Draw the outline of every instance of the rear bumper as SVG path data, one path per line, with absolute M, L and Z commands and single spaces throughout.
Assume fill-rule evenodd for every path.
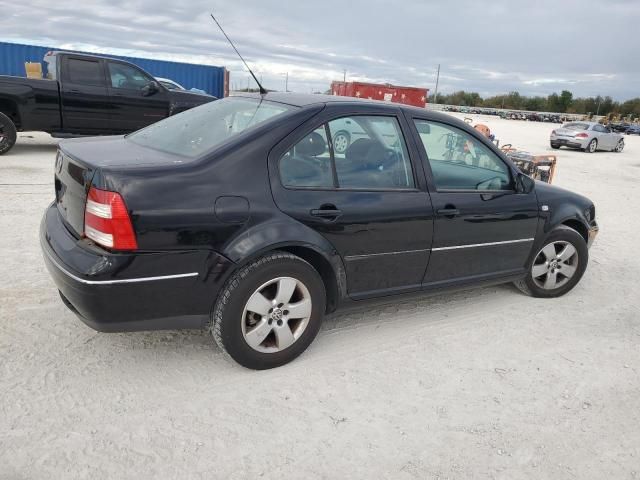
M 556 145 L 565 146 L 571 148 L 577 148 L 582 149 L 586 148 L 589 142 L 589 139 L 581 140 L 583 141 L 572 138 L 568 138 L 558 137 L 551 136 L 550 139 L 550 143 Z
M 86 240 L 74 237 L 63 223 L 54 204 L 46 210 L 40 226 L 40 239 L 45 263 L 66 305 L 85 323 L 96 330 L 106 332 L 169 329 L 201 328 L 208 319 L 218 291 L 231 265 L 230 261 L 215 252 L 205 250 L 132 253 L 111 253 L 96 247 Z

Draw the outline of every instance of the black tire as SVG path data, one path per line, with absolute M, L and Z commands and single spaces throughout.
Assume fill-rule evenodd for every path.
M 560 149 L 560 145 L 552 143 L 550 144 L 551 148 L 556 149 Z
M 274 251 L 252 262 L 239 270 L 226 283 L 216 301 L 209 329 L 219 347 L 235 361 L 246 368 L 261 370 L 281 366 L 295 359 L 309 346 L 319 331 L 326 307 L 326 297 L 324 284 L 318 272 L 306 261 L 294 255 L 280 251 Z M 303 283 L 311 297 L 311 313 L 306 327 L 296 341 L 284 350 L 272 353 L 264 353 L 256 350 L 248 344 L 243 333 L 243 313 L 249 299 L 259 287 L 272 280 L 283 276 L 292 277 Z
M 332 136 L 332 140 L 334 148 L 335 153 L 341 154 L 345 153 L 350 144 L 350 134 L 346 131 L 342 130 L 333 135 Z M 341 137 L 343 137 L 345 141 L 343 142 L 340 141 Z
M 584 150 L 585 152 L 590 153 L 594 153 L 597 151 L 597 147 L 598 143 L 596 139 L 592 139 Z M 596 145 L 594 146 L 596 147 L 592 147 L 592 144 Z
M 624 143 L 624 139 L 620 139 L 613 151 L 613 152 L 617 153 L 621 153 L 624 149 L 625 144 Z
M 0 113 L 0 155 L 7 153 L 15 144 L 17 137 L 17 131 L 14 123 L 9 117 L 2 113 Z
M 516 287 L 526 294 L 530 296 L 542 298 L 552 298 L 561 296 L 567 293 L 575 287 L 582 277 L 586 269 L 588 262 L 588 248 L 585 239 L 575 230 L 562 224 L 550 232 L 543 243 L 543 247 L 529 263 L 526 277 L 515 282 Z M 576 270 L 572 277 L 563 285 L 558 288 L 552 289 L 545 289 L 539 286 L 534 280 L 532 270 L 538 257 L 544 248 L 552 242 L 568 242 L 576 249 L 578 257 Z

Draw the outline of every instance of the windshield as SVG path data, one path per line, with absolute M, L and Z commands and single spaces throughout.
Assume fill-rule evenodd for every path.
M 563 128 L 574 130 L 586 130 L 589 128 L 589 124 L 583 123 L 573 122 L 575 123 L 568 123 L 563 126 Z
M 129 140 L 137 144 L 170 153 L 194 158 L 201 155 L 234 136 L 274 117 L 294 108 L 288 105 L 273 103 L 262 100 L 237 97 L 230 97 L 208 103 L 171 117 L 165 119 L 127 136 Z

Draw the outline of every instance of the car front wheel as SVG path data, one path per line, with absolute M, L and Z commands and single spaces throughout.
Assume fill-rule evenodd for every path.
M 618 153 L 619 153 L 623 151 L 625 145 L 624 140 L 625 139 L 620 139 L 616 146 L 617 147 L 613 150 Z
M 552 143 L 550 144 L 551 148 L 555 149 L 559 149 L 560 147 L 560 145 L 555 143 Z
M 233 275 L 222 290 L 215 305 L 210 330 L 220 348 L 234 360 L 245 367 L 259 370 L 277 367 L 290 362 L 302 353 L 314 339 L 320 327 L 325 309 L 325 289 L 320 275 L 310 264 L 295 255 L 277 251 L 268 254 L 252 262 Z
M 534 297 L 549 298 L 561 296 L 572 290 L 580 280 L 586 269 L 588 261 L 588 249 L 584 238 L 576 231 L 566 226 L 559 226 L 550 233 L 529 267 L 526 277 L 514 283 L 523 292 Z

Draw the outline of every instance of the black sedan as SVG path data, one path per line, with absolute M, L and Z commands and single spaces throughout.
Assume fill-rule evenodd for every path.
M 245 367 L 261 369 L 279 366 L 300 355 L 316 336 L 324 315 L 348 306 L 361 306 L 369 300 L 419 294 L 469 286 L 513 282 L 525 293 L 538 297 L 558 297 L 576 286 L 587 266 L 589 246 L 597 231 L 594 205 L 585 197 L 527 178 L 482 134 L 448 115 L 401 105 L 328 96 L 269 93 L 226 98 L 169 118 L 130 135 L 65 141 L 60 145 L 55 168 L 55 200 L 45 212 L 40 235 L 45 262 L 66 305 L 91 327 L 106 332 L 174 328 L 208 328 L 221 348 Z M 331 143 L 336 128 L 348 120 L 363 133 L 339 154 Z

